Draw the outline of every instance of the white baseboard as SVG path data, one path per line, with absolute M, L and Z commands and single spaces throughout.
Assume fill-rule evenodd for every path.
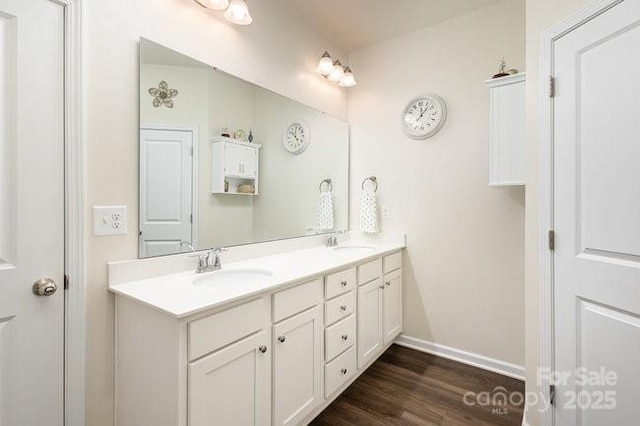
M 435 355 L 456 361 L 524 381 L 525 372 L 524 367 L 513 364 L 481 355 L 450 347 L 401 334 L 396 338 L 395 343 L 399 345 Z

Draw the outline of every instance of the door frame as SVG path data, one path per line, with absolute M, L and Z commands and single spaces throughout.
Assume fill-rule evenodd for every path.
M 548 232 L 554 229 L 554 148 L 553 132 L 554 128 L 554 107 L 551 95 L 551 80 L 554 70 L 554 45 L 557 40 L 615 6 L 627 0 L 596 0 L 545 32 L 541 35 L 539 92 L 540 106 L 540 133 L 539 137 L 540 147 L 540 169 L 540 214 L 539 245 L 540 325 L 539 348 L 540 363 L 539 368 L 553 371 L 555 355 L 554 340 L 554 258 L 548 244 Z M 554 426 L 554 410 L 550 409 L 540 413 L 540 426 Z M 541 379 L 540 395 L 548 402 L 550 397 L 550 384 L 548 380 Z
M 64 184 L 65 258 L 64 349 L 64 416 L 65 426 L 83 426 L 85 421 L 86 309 L 85 192 L 86 179 L 85 166 L 84 89 L 84 81 L 83 0 L 48 0 L 64 7 L 64 162 Z
M 199 225 L 199 148 L 200 144 L 199 135 L 199 127 L 195 125 L 173 125 L 141 123 L 139 135 L 142 130 L 156 130 L 173 131 L 192 132 L 192 191 L 192 215 L 193 219 L 191 225 L 191 244 L 197 249 L 198 245 Z M 140 201 L 140 188 L 138 188 L 138 198 Z M 138 247 L 140 247 L 140 240 L 138 237 Z

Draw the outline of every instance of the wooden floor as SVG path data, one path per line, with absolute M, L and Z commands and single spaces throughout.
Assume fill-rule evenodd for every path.
M 310 424 L 317 426 L 328 426 L 427 425 L 522 425 L 523 405 L 502 405 L 500 400 L 496 398 L 497 405 L 482 406 L 465 404 L 465 394 L 470 391 L 475 393 L 489 392 L 490 398 L 502 391 L 508 395 L 518 391 L 520 395 L 512 400 L 518 402 L 524 394 L 524 382 L 432 355 L 399 346 L 393 345 L 341 395 Z M 466 401 L 477 401 L 468 396 Z

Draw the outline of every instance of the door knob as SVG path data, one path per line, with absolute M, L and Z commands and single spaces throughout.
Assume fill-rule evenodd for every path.
M 54 294 L 57 290 L 57 285 L 52 279 L 48 278 L 41 278 L 34 283 L 32 287 L 33 293 L 38 296 L 50 296 Z

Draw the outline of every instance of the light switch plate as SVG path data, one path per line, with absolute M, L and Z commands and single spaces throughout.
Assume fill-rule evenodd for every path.
M 127 215 L 127 206 L 93 206 L 93 235 L 96 236 L 119 235 L 127 234 L 128 230 Z

